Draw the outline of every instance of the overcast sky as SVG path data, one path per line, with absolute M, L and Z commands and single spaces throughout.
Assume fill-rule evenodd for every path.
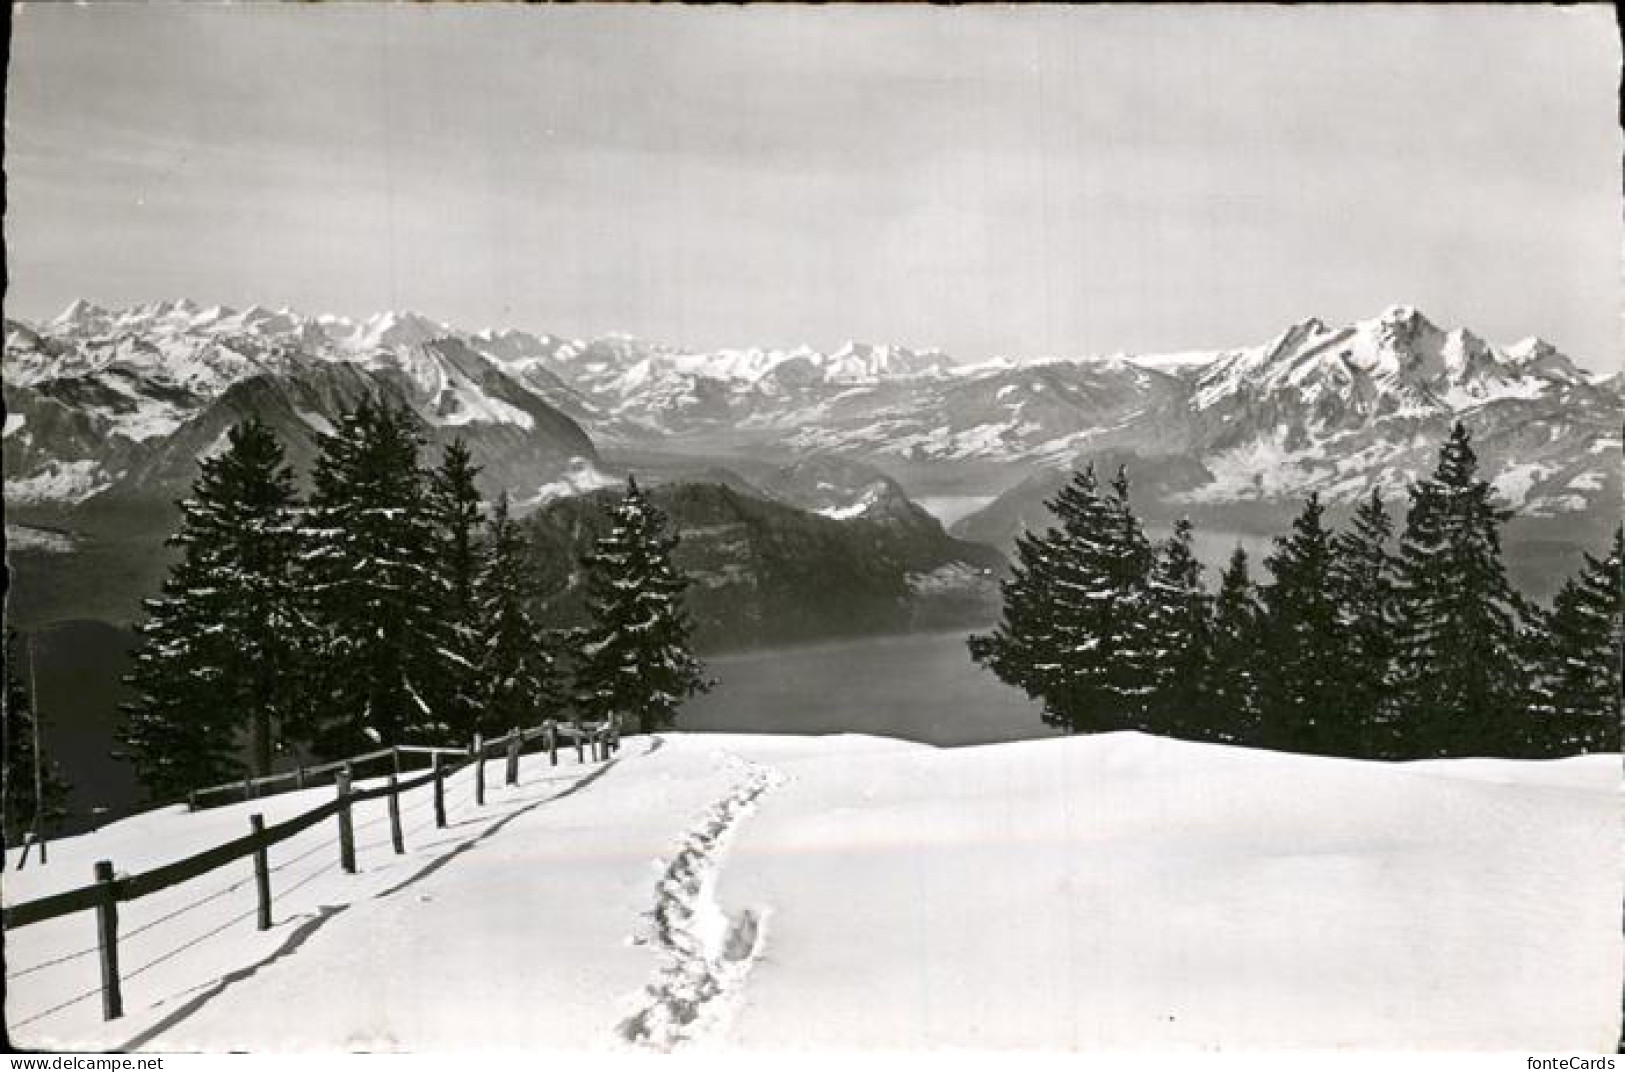
M 128 3 L 103 6 L 25 5 L 15 21 L 8 112 L 10 315 L 48 317 L 79 295 L 113 306 L 169 297 L 357 314 L 407 307 L 466 326 L 514 326 L 577 336 L 620 330 L 687 346 L 837 344 L 848 338 L 943 346 L 960 358 L 1202 348 L 1260 341 L 1309 314 L 1341 322 L 1402 302 L 1501 342 L 1540 333 L 1595 368 L 1620 364 L 1619 46 L 1608 7 L 1100 8 L 773 7 L 697 8 L 249 4 L 215 7 Z

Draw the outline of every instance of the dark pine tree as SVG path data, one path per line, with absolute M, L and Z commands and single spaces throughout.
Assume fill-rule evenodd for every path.
M 1477 461 L 1464 425 L 1457 423 L 1442 450 L 1434 476 L 1412 485 L 1405 531 L 1401 540 L 1398 579 L 1400 615 L 1395 666 L 1396 720 L 1408 754 L 1418 756 L 1516 754 L 1525 735 L 1531 698 L 1519 632 L 1527 607 L 1508 583 L 1501 558 L 1500 529 L 1511 513 L 1494 505 L 1492 486 L 1477 477 Z
M 1043 721 L 1071 732 L 1094 732 L 1143 726 L 1157 683 L 1149 621 L 1148 575 L 1152 556 L 1150 546 L 1129 507 L 1127 478 L 1121 473 L 1109 493 L 1100 489 L 1092 466 L 1075 474 L 1047 505 L 1060 523 L 1038 536 L 1025 532 L 1016 543 L 1017 560 L 1003 586 L 1002 619 L 991 634 L 973 636 L 969 642 L 972 658 L 1000 678 L 1043 704 Z
M 180 503 L 181 525 L 168 544 L 180 549 L 181 559 L 172 567 L 159 598 L 145 601 L 146 616 L 129 681 L 138 697 L 126 706 L 122 735 L 148 793 L 159 799 L 239 775 L 244 745 L 250 772 L 269 773 L 276 745 L 302 732 L 304 644 L 311 633 L 293 572 L 298 540 L 298 507 L 292 472 L 272 431 L 256 418 L 231 428 L 224 453 L 202 460 L 192 496 Z
M 1342 647 L 1341 727 L 1344 739 L 1337 750 L 1350 755 L 1379 758 L 1402 754 L 1393 719 L 1392 680 L 1398 612 L 1396 586 L 1397 558 L 1389 548 L 1395 526 L 1376 489 L 1355 510 L 1350 526 L 1334 538 L 1334 588 Z
M 1226 743 L 1253 744 L 1260 740 L 1260 710 L 1259 681 L 1262 611 L 1250 574 L 1247 551 L 1237 546 L 1221 576 L 1219 590 L 1213 601 L 1212 656 L 1210 671 L 1210 708 L 1213 713 L 1212 738 Z
M 1625 532 L 1617 528 L 1609 555 L 1601 560 L 1587 554 L 1581 572 L 1567 580 L 1556 597 L 1547 624 L 1546 658 L 1542 678 L 1540 711 L 1528 750 L 1540 756 L 1619 751 L 1621 746 L 1621 656 L 1625 626 L 1622 555 Z
M 306 579 L 321 623 L 320 686 L 316 699 L 314 743 L 319 754 L 334 756 L 405 741 L 450 743 L 458 738 L 446 712 L 435 707 L 436 685 L 446 670 L 446 653 L 454 643 L 441 613 L 447 602 L 445 575 L 436 563 L 437 533 L 425 474 L 418 461 L 422 438 L 411 411 L 368 398 L 341 418 L 336 434 L 320 437 L 305 549 Z
M 455 439 L 444 449 L 440 466 L 431 474 L 428 503 L 435 530 L 433 563 L 441 575 L 437 587 L 445 602 L 440 613 L 447 643 L 441 651 L 441 670 L 429 679 L 435 701 L 454 737 L 468 740 L 481 725 L 482 685 L 479 667 L 484 640 L 484 621 L 476 596 L 476 582 L 482 566 L 479 539 L 482 517 L 482 501 L 475 482 L 479 472 L 464 441 Z
M 1273 581 L 1262 589 L 1263 614 L 1258 668 L 1261 706 L 1261 744 L 1278 749 L 1328 754 L 1346 754 L 1345 731 L 1339 724 L 1342 655 L 1333 582 L 1334 558 L 1331 534 L 1323 524 L 1323 507 L 1317 494 L 1311 494 L 1288 536 L 1275 538 L 1275 550 L 1265 561 Z
M 4 711 L 0 798 L 4 808 L 0 815 L 0 841 L 6 846 L 19 844 L 28 830 L 47 837 L 67 812 L 68 783 L 49 752 L 49 721 L 41 717 L 38 737 L 46 743 L 39 756 L 35 757 L 36 713 L 32 684 L 32 659 L 25 640 L 16 630 L 7 627 L 4 640 Z
M 1203 569 L 1194 552 L 1192 523 L 1187 519 L 1177 521 L 1171 537 L 1157 545 L 1149 577 L 1149 615 L 1151 650 L 1156 686 L 1148 713 L 1150 730 L 1191 739 L 1217 739 L 1210 712 L 1213 647 L 1210 605 L 1212 601 L 1200 582 Z
M 490 735 L 556 715 L 566 704 L 566 683 L 549 647 L 557 642 L 557 634 L 541 631 L 529 611 L 539 591 L 539 581 L 520 525 L 510 517 L 508 496 L 503 493 L 490 520 L 481 569 L 475 587 L 476 610 L 482 623 L 481 646 L 477 665 L 481 690 L 481 714 L 476 727 Z
M 574 669 L 575 694 L 585 714 L 597 720 L 618 714 L 639 732 L 648 733 L 674 724 L 676 709 L 685 699 L 711 687 L 690 645 L 694 627 L 683 605 L 683 593 L 690 582 L 671 562 L 678 540 L 669 530 L 668 521 L 629 477 L 626 494 L 611 512 L 611 529 L 583 560 L 589 624 L 580 634 L 579 656 Z

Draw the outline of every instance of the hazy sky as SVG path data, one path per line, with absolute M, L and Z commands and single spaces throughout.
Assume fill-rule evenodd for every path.
M 127 3 L 102 6 L 28 5 L 16 12 L 8 116 L 10 315 L 47 317 L 81 294 L 108 305 L 175 297 L 355 314 L 406 307 L 471 327 L 498 325 L 575 335 L 621 330 L 683 345 L 836 345 L 848 338 L 943 346 L 961 358 L 1207 347 L 1259 341 L 1305 315 L 1346 321 L 1403 301 L 1501 342 L 1540 333 L 1596 368 L 1621 362 L 1619 47 L 1608 7 L 1099 8 L 751 7 L 741 9 Z

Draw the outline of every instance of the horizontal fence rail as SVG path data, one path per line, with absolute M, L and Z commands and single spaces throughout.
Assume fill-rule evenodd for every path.
M 187 795 L 186 801 L 193 810 L 197 809 L 199 801 L 207 797 L 228 794 L 240 794 L 246 798 L 258 797 L 259 790 L 280 785 L 290 785 L 295 789 L 307 788 L 307 781 L 383 759 L 393 759 L 398 774 L 401 755 L 438 754 L 468 756 L 468 749 L 411 745 L 398 745 L 327 763 L 298 767 L 294 770 L 256 777 L 247 778 L 194 790 Z
M 619 720 L 614 718 L 589 725 L 551 721 L 486 741 L 477 737 L 471 749 L 400 745 L 297 771 L 197 790 L 189 799 L 220 792 L 243 791 L 246 783 L 257 788 L 293 779 L 302 785 L 310 777 L 333 772 L 337 777 L 335 798 L 274 825 L 266 826 L 261 815 L 250 816 L 250 832 L 182 859 L 135 874 L 116 875 L 110 861 L 96 862 L 94 883 L 21 903 L 3 909 L 3 925 L 9 930 L 84 911 L 96 910 L 101 965 L 104 1019 L 122 1016 L 122 997 L 117 965 L 117 906 L 187 882 L 246 857 L 254 858 L 260 930 L 270 927 L 271 896 L 266 851 L 328 819 L 338 817 L 342 858 L 346 872 L 355 871 L 350 809 L 357 803 L 388 798 L 392 848 L 404 853 L 398 795 L 432 785 L 436 826 L 445 828 L 444 780 L 469 765 L 476 771 L 476 803 L 483 804 L 484 764 L 492 756 L 506 756 L 505 783 L 514 786 L 518 780 L 518 756 L 527 744 L 545 741 L 551 765 L 556 765 L 559 739 L 571 739 L 581 760 L 584 745 L 591 745 L 595 759 L 605 759 L 619 747 Z M 429 755 L 431 768 L 404 781 L 392 773 L 385 784 L 359 790 L 350 783 L 354 766 L 388 757 L 398 758 L 402 753 Z

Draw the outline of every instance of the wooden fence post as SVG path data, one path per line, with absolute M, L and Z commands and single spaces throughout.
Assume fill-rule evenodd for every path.
M 189 811 L 195 812 L 197 809 L 197 795 L 195 791 L 189 792 L 187 798 Z
M 101 888 L 101 900 L 97 905 L 98 935 L 100 955 L 103 1015 L 105 1020 L 113 1020 L 122 1017 L 122 998 L 120 986 L 117 945 L 117 891 L 114 881 L 113 865 L 109 860 L 95 862 L 94 871 L 96 881 Z
M 307 786 L 307 774 L 304 765 L 300 764 L 296 769 L 295 776 L 295 782 L 297 790 L 304 790 Z
M 442 757 L 442 753 L 436 751 L 432 756 L 433 780 L 433 799 L 435 818 L 437 828 L 445 828 L 447 823 L 444 799 L 444 777 Z
M 263 840 L 264 830 L 264 822 L 263 815 L 257 813 L 250 816 L 251 832 L 256 839 L 253 857 L 258 903 L 258 917 L 257 930 L 264 931 L 271 928 L 271 892 L 267 848 Z
M 340 806 L 337 813 L 340 845 L 340 860 L 343 871 L 354 874 L 356 870 L 353 827 L 350 803 L 351 773 L 347 765 L 336 774 L 336 788 Z
M 558 739 L 556 722 L 549 720 L 545 728 L 547 745 L 550 759 L 550 766 L 556 767 L 558 763 Z
M 243 787 L 244 799 L 246 801 L 254 799 L 254 787 L 251 779 L 245 778 L 242 783 Z
M 475 805 L 483 806 L 485 802 L 485 752 L 483 736 L 477 732 L 474 738 L 473 749 L 475 768 Z
M 505 785 L 514 786 L 518 784 L 519 757 L 523 741 L 519 728 L 515 727 L 511 732 L 507 749 L 507 762 L 505 774 Z
M 392 746 L 391 753 L 395 777 L 399 777 L 402 772 L 401 754 L 398 746 Z
M 388 811 L 391 829 L 391 834 L 393 850 L 398 855 L 405 852 L 398 796 L 398 782 L 396 776 L 392 775 L 388 778 L 389 793 L 388 798 Z
M 581 724 L 578 719 L 574 724 L 575 733 L 574 738 L 576 753 L 578 763 L 585 763 L 584 752 L 583 734 Z

